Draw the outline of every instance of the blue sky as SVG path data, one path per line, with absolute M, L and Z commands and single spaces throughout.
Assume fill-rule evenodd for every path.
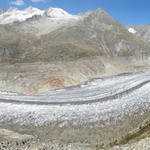
M 150 0 L 0 0 L 0 8 L 8 9 L 8 7 L 12 6 L 16 7 L 20 9 L 23 9 L 31 5 L 34 7 L 40 8 L 41 9 L 45 9 L 49 7 L 58 7 L 63 9 L 72 14 L 77 14 L 81 12 L 84 13 L 89 10 L 94 10 L 98 8 L 101 8 L 111 15 L 114 19 L 119 21 L 120 22 L 125 25 L 142 24 L 150 24 Z

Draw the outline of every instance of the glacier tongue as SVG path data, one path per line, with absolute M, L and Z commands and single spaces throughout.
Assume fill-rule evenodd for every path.
M 32 125 L 39 126 L 48 125 L 57 123 L 61 127 L 69 125 L 78 126 L 85 125 L 89 127 L 92 124 L 96 126 L 102 126 L 104 122 L 108 125 L 121 119 L 127 115 L 131 117 L 134 115 L 134 117 L 141 116 L 146 112 L 145 110 L 149 109 L 150 105 L 149 98 L 150 100 L 150 71 L 146 72 L 142 72 L 134 74 L 125 74 L 108 78 L 100 79 L 96 79 L 90 82 L 83 86 L 72 87 L 55 91 L 51 91 L 47 93 L 43 93 L 44 95 L 21 95 L 14 93 L 0 92 L 0 124 L 28 125 Z M 43 103 L 47 101 L 48 102 L 58 102 L 53 104 L 49 103 Z M 43 97 L 40 100 L 40 96 L 45 96 L 45 98 Z M 97 101 L 95 101 L 95 96 L 97 96 Z M 71 104 L 72 101 L 77 102 Z M 81 103 L 87 100 L 86 103 Z M 13 100 L 17 100 L 18 98 L 18 102 Z M 30 101 L 32 103 L 26 103 Z M 63 104 L 62 102 L 68 102 Z M 30 96 L 32 97 L 30 100 Z M 90 98 L 90 100 L 87 99 Z M 55 101 L 52 100 L 55 99 Z

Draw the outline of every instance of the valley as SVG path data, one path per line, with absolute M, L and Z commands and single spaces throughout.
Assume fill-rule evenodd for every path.
M 12 7 L 7 10 L 0 9 L 0 149 L 17 150 L 49 150 L 53 149 L 60 150 L 79 150 L 120 149 L 139 147 L 143 148 L 143 141 L 149 147 L 149 142 L 150 88 L 150 61 L 149 26 L 125 26 L 113 19 L 110 15 L 100 8 L 94 11 L 89 11 L 84 14 L 79 14 L 73 15 L 60 8 L 49 7 L 45 11 L 31 6 L 22 10 Z M 147 148 L 142 150 L 148 150 Z

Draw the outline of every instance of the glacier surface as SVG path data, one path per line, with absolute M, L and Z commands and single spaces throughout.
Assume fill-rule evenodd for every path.
M 3 92 L 0 93 L 0 124 L 30 125 L 41 126 L 43 125 L 58 124 L 60 127 L 65 126 L 72 124 L 73 126 L 93 124 L 94 122 L 98 127 L 103 122 L 110 122 L 111 118 L 117 119 L 121 119 L 125 115 L 131 115 L 134 113 L 144 113 L 144 111 L 150 107 L 150 72 L 149 71 L 145 72 L 127 74 L 124 74 L 107 78 L 95 79 L 88 82 L 83 85 L 62 89 L 55 90 L 40 94 L 34 95 L 25 95 L 17 93 Z

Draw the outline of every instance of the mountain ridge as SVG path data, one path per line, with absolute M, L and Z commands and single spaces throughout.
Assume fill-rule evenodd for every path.
M 150 43 L 150 25 L 132 25 L 126 28 L 132 28 L 136 31 L 136 35 L 140 37 L 143 41 L 148 42 Z
M 35 8 L 31 6 L 29 6 L 29 7 L 23 10 L 20 10 L 14 7 L 10 7 L 7 11 L 4 11 L 2 8 L 0 11 L 0 24 L 8 24 L 12 23 L 16 21 L 26 21 L 28 19 L 33 17 L 34 16 L 46 16 L 51 18 L 66 19 L 77 18 L 75 19 L 79 18 L 75 15 L 72 15 L 68 13 L 62 9 L 60 8 L 56 8 L 50 7 L 45 10 L 41 10 L 37 8 Z
M 98 9 L 95 11 L 90 11 L 83 15 L 74 16 L 68 18 L 68 13 L 62 13 L 62 9 L 59 9 L 61 13 L 67 15 L 67 17 L 63 17 L 59 18 L 60 15 L 52 16 L 48 17 L 43 11 L 41 15 L 34 15 L 22 21 L 16 21 L 12 23 L 2 24 L 0 26 L 0 69 L 4 71 L 0 76 L 0 84 L 1 82 L 0 90 L 28 93 L 36 93 L 45 92 L 51 89 L 55 89 L 80 84 L 92 78 L 96 78 L 125 72 L 140 71 L 145 70 L 149 68 L 150 46 L 148 42 L 141 40 L 141 37 L 129 32 L 126 27 L 121 24 L 104 11 L 102 9 Z M 48 14 L 52 12 L 54 8 L 49 8 Z M 31 7 L 27 10 L 33 14 Z M 12 14 L 19 11 L 20 10 L 15 10 Z

